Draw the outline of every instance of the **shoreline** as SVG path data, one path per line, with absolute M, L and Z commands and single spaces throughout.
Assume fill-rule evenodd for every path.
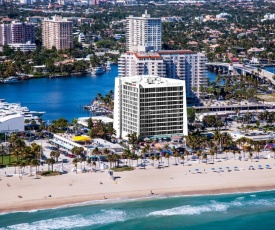
M 74 205 L 78 206 L 87 204 L 117 202 L 126 202 L 132 199 L 152 199 L 179 196 L 215 195 L 245 193 L 259 192 L 271 190 L 275 190 L 275 160 L 271 158 L 261 160 L 261 162 L 254 162 L 234 160 L 235 159 L 215 163 L 210 165 L 194 162 L 189 166 L 180 165 L 159 169 L 149 165 L 146 170 L 138 168 L 132 171 L 114 172 L 116 180 L 112 180 L 109 176 L 107 171 L 92 173 L 77 173 L 70 172 L 72 166 L 68 167 L 69 174 L 51 177 L 41 177 L 38 181 L 34 177 L 24 176 L 21 180 L 18 176 L 9 177 L 5 177 L 5 170 L 0 169 L 0 176 L 2 175 L 0 182 L 1 193 L 0 200 L 0 213 L 5 213 L 67 207 Z M 213 172 L 213 167 L 218 167 L 223 168 L 229 167 L 232 169 L 236 166 L 240 167 L 238 171 Z M 256 169 L 258 164 L 266 165 L 267 164 L 272 165 L 272 169 L 252 170 L 248 170 L 249 166 L 253 164 Z M 199 169 L 200 173 L 196 173 L 194 169 Z
M 265 192 L 275 190 L 275 185 L 267 186 L 246 186 L 234 188 L 217 188 L 210 190 L 190 190 L 174 189 L 175 191 L 165 191 L 166 189 L 159 189 L 153 190 L 154 194 L 150 194 L 150 191 L 137 191 L 130 193 L 106 193 L 100 194 L 82 195 L 78 195 L 71 197 L 64 197 L 56 198 L 48 197 L 44 199 L 25 201 L 18 203 L 9 204 L 8 207 L 1 206 L 0 211 L 0 215 L 2 215 L 20 212 L 27 212 L 44 210 L 51 209 L 60 209 L 70 207 L 113 203 L 126 202 L 138 200 L 170 198 L 182 196 L 197 196 L 210 195 L 208 196 L 217 195 L 229 195 L 258 192 Z M 102 200 L 102 196 L 107 198 Z

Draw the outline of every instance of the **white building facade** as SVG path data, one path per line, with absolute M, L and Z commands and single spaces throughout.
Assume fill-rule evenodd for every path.
M 8 46 L 12 48 L 16 51 L 18 49 L 22 51 L 23 52 L 34 51 L 36 49 L 36 45 L 35 43 L 31 43 L 30 41 L 26 43 L 19 43 L 9 44 Z
M 127 51 L 144 51 L 147 49 L 156 51 L 161 49 L 162 36 L 161 29 L 162 31 L 161 19 L 159 18 L 151 18 L 149 14 L 145 11 L 145 14 L 142 15 L 142 17 L 135 17 L 131 15 L 130 16 L 126 18 L 126 47 Z
M 138 76 L 119 78 L 121 77 L 115 78 L 114 117 L 114 122 L 113 124 L 118 138 L 126 138 L 128 134 L 135 133 L 141 137 L 155 136 L 180 135 L 187 135 L 188 133 L 187 121 L 186 98 L 185 81 L 181 80 L 171 79 L 155 76 L 143 75 L 145 76 Z
M 207 86 L 206 65 L 207 59 L 204 54 L 200 53 L 196 53 L 192 51 L 188 50 L 164 50 L 152 53 L 132 52 L 123 53 L 119 59 L 118 66 L 118 77 L 130 77 L 138 75 L 155 75 L 168 78 L 184 80 L 186 85 L 186 95 L 188 98 L 192 98 L 201 96 L 200 90 L 199 90 L 201 86 Z
M 2 115 L 0 117 L 0 133 L 13 132 L 17 132 L 24 131 L 25 127 L 24 120 L 24 116 L 20 114 L 16 113 L 12 114 Z

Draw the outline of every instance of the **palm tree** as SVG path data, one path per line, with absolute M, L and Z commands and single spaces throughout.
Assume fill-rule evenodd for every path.
M 76 171 L 76 175 L 77 173 L 77 167 L 78 159 L 76 158 L 73 159 L 73 164 L 74 164 Z
M 214 161 L 214 157 L 215 151 L 212 149 L 211 148 L 209 152 L 212 157 L 213 163 Z
M 78 157 L 76 158 L 80 158 L 81 154 L 84 152 L 84 148 L 82 147 L 75 147 L 70 151 Z
M 177 159 L 180 155 L 178 151 L 176 150 L 174 150 L 173 156 L 175 159 L 175 165 L 178 165 L 177 160 Z
M 203 153 L 202 159 L 203 158 L 205 161 L 206 159 L 206 165 L 207 163 L 207 153 Z
M 94 167 L 95 173 L 96 171 L 96 163 L 97 162 L 93 161 L 92 166 Z
M 184 166 L 184 162 L 185 158 L 183 154 L 179 157 L 181 158 L 183 162 L 183 166 Z
M 35 172 L 37 176 L 37 168 L 40 164 L 39 160 L 35 159 L 32 159 L 31 162 L 30 166 L 31 165 L 33 167 L 35 167 Z
M 92 153 L 96 156 L 97 156 L 97 157 L 99 160 L 99 156 L 98 155 L 101 153 L 98 147 L 97 147 L 93 149 Z
M 196 154 L 199 160 L 199 164 L 200 162 L 200 158 L 202 154 L 202 150 L 198 150 Z
M 109 163 L 110 167 L 109 165 L 110 170 L 112 168 L 113 156 L 114 155 L 107 155 L 107 159 Z
M 232 152 L 234 156 L 234 160 L 235 160 L 235 156 L 236 152 L 234 149 Z
M 184 152 L 185 157 L 186 156 L 188 162 L 188 157 L 189 153 L 186 149 Z
M 2 144 L 0 147 L 0 151 L 2 159 L 2 163 L 3 165 L 3 160 L 5 153 L 4 147 Z
M 127 159 L 127 166 L 129 162 L 128 162 L 130 154 L 131 154 L 131 151 L 128 149 L 124 149 L 123 154 L 122 152 L 122 157 L 123 159 Z
M 150 158 L 153 162 L 153 166 L 154 168 L 154 163 L 155 157 L 153 154 Z
M 60 157 L 60 152 L 58 151 L 51 151 L 50 156 L 56 159 L 55 161 L 57 162 L 58 160 L 59 155 Z
M 52 170 L 50 171 L 53 171 L 53 166 L 55 162 L 56 161 L 52 158 L 48 158 L 50 159 L 47 159 L 46 163 L 49 165 L 51 165 Z
M 250 149 L 249 153 L 249 157 L 252 163 L 252 161 L 253 153 Z
M 19 166 L 20 162 L 18 161 L 16 161 L 12 163 L 14 167 L 14 174 L 18 174 L 16 172 L 16 167 Z
M 87 163 L 91 168 L 91 159 L 92 158 L 88 157 L 87 162 Z
M 168 153 L 166 153 L 165 157 L 168 161 L 168 168 L 169 166 L 169 162 L 170 154 Z
M 255 144 L 254 150 L 257 154 L 258 160 L 259 158 L 260 147 L 259 144 Z
M 160 156 L 158 155 L 156 155 L 155 158 L 158 162 L 158 166 L 159 164 Z

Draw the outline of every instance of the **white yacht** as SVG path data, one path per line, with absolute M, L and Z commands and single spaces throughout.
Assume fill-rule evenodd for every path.
M 9 77 L 3 80 L 4 85 L 5 84 L 17 83 L 21 81 L 20 80 L 18 77 Z
M 109 71 L 111 70 L 111 62 L 108 61 L 106 65 L 106 70 Z
M 96 68 L 92 68 L 92 74 L 99 75 L 104 73 L 106 71 L 101 67 L 94 67 Z
M 21 106 L 20 103 L 9 103 L 4 101 L 4 99 L 0 99 L 0 112 L 5 113 L 14 113 L 22 115 L 27 118 L 29 119 L 30 117 L 33 118 L 40 118 L 46 112 L 31 111 L 26 107 Z

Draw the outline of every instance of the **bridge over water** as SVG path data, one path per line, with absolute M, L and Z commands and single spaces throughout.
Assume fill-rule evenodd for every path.
M 266 82 L 268 82 L 272 84 L 273 85 L 275 85 L 275 81 L 273 78 L 274 74 L 270 72 L 263 69 L 260 69 L 252 66 L 240 64 L 235 64 L 216 62 L 208 62 L 210 63 L 206 63 L 206 65 L 208 68 L 209 69 L 217 72 L 222 74 L 237 75 L 247 75 L 247 74 L 257 77 Z

